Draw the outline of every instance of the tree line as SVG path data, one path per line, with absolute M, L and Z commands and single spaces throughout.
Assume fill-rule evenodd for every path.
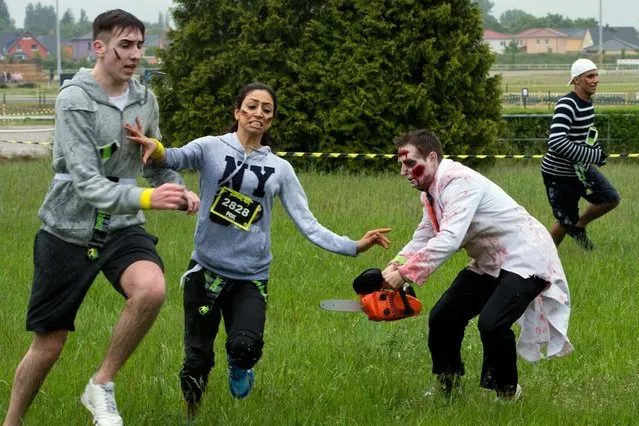
M 473 0 L 482 11 L 482 21 L 484 28 L 499 32 L 514 34 L 524 31 L 531 28 L 584 28 L 598 25 L 598 21 L 594 18 L 580 18 L 573 20 L 562 15 L 558 14 L 548 14 L 544 17 L 536 17 L 522 10 L 516 9 L 510 9 L 501 14 L 498 19 L 491 13 L 494 5 L 490 0 Z
M 0 33 L 19 31 L 27 31 L 36 37 L 50 35 L 55 35 L 56 27 L 56 12 L 54 6 L 47 6 L 40 3 L 28 3 L 25 8 L 25 19 L 22 27 L 17 26 L 14 19 L 11 18 L 5 0 L 0 0 Z M 71 9 L 66 9 L 60 18 L 60 35 L 61 39 L 67 39 L 83 35 L 91 31 L 92 25 L 92 19 L 89 18 L 85 10 L 81 9 L 77 18 Z M 158 20 L 153 23 L 145 23 L 148 35 L 160 32 L 167 26 L 168 20 L 168 13 L 158 12 Z

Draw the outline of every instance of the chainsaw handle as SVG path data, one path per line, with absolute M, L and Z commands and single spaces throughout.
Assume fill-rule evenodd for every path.
M 409 302 L 405 292 L 403 288 L 400 288 L 398 291 L 399 293 L 405 308 L 405 315 L 411 315 L 415 312 L 414 311 Z

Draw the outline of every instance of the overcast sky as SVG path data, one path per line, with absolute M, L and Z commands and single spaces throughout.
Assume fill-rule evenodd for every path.
M 71 9 L 76 21 L 79 17 L 81 8 L 85 10 L 90 21 L 91 21 L 99 14 L 107 10 L 120 8 L 129 12 L 146 22 L 157 22 L 159 12 L 165 12 L 175 5 L 172 0 L 109 0 L 105 1 L 91 0 L 58 0 L 60 18 L 67 9 Z M 51 6 L 56 7 L 56 0 L 5 0 L 11 17 L 15 22 L 16 26 L 22 28 L 24 24 L 26 5 L 30 3 L 35 4 L 40 3 L 44 6 Z
M 549 13 L 562 15 L 571 19 L 582 18 L 594 18 L 599 22 L 600 1 L 602 6 L 602 19 L 604 25 L 608 24 L 612 26 L 631 26 L 639 29 L 639 0 L 490 0 L 494 5 L 492 11 L 492 15 L 498 19 L 501 14 L 507 10 L 512 9 L 519 9 L 537 17 L 545 16 Z
M 498 19 L 500 14 L 509 9 L 519 9 L 538 17 L 546 16 L 548 13 L 559 14 L 572 19 L 579 18 L 595 18 L 599 21 L 599 5 L 601 1 L 603 6 L 603 23 L 613 26 L 632 26 L 639 29 L 639 0 L 493 0 L 494 7 L 491 14 Z M 157 22 L 158 12 L 165 12 L 174 5 L 173 0 L 110 0 L 106 1 L 88 0 L 59 0 L 60 17 L 67 9 L 71 9 L 76 19 L 80 16 L 80 9 L 84 8 L 90 21 L 107 8 L 121 8 L 130 12 L 146 22 Z M 16 26 L 23 28 L 26 4 L 31 3 L 36 4 L 40 2 L 44 6 L 56 6 L 56 0 L 5 0 L 11 17 L 15 20 Z

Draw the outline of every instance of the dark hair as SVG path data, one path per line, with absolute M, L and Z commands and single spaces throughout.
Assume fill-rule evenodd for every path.
M 118 29 L 121 32 L 128 28 L 135 28 L 140 30 L 144 37 L 145 31 L 145 26 L 142 21 L 130 13 L 120 9 L 114 9 L 102 13 L 96 17 L 93 23 L 93 39 L 94 41 L 98 39 L 100 34 L 107 31 L 110 34 L 114 29 Z
M 248 94 L 256 90 L 263 90 L 269 93 L 273 101 L 273 117 L 277 117 L 277 110 L 278 104 L 276 95 L 274 89 L 268 85 L 260 82 L 253 82 L 241 88 L 236 99 L 233 109 L 235 111 L 239 109 Z M 267 130 L 261 138 L 261 145 L 266 146 L 274 146 L 275 141 Z M 236 120 L 229 128 L 229 132 L 236 132 L 238 129 L 238 124 Z
M 432 152 L 436 152 L 438 163 L 443 159 L 442 147 L 441 143 L 437 135 L 432 131 L 425 129 L 420 129 L 399 136 L 395 139 L 394 144 L 398 149 L 406 145 L 411 144 L 415 145 L 419 153 L 425 158 Z

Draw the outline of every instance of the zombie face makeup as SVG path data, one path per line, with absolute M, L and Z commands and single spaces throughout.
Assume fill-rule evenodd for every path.
M 114 82 L 124 82 L 131 79 L 141 58 L 144 40 L 144 36 L 139 29 L 132 27 L 121 29 L 116 27 L 110 35 L 103 36 L 93 42 L 97 55 L 102 61 L 104 67 Z
M 258 133 L 263 134 L 268 130 L 272 123 L 274 115 L 274 103 L 272 98 L 268 91 L 264 90 L 255 90 L 247 94 L 239 108 L 235 110 L 235 117 L 238 123 L 238 130 L 250 133 Z
M 420 154 L 415 145 L 409 144 L 398 149 L 398 160 L 401 165 L 401 175 L 407 178 L 413 187 L 422 191 L 426 191 L 434 179 L 438 165 L 436 153 L 432 152 L 425 158 Z

